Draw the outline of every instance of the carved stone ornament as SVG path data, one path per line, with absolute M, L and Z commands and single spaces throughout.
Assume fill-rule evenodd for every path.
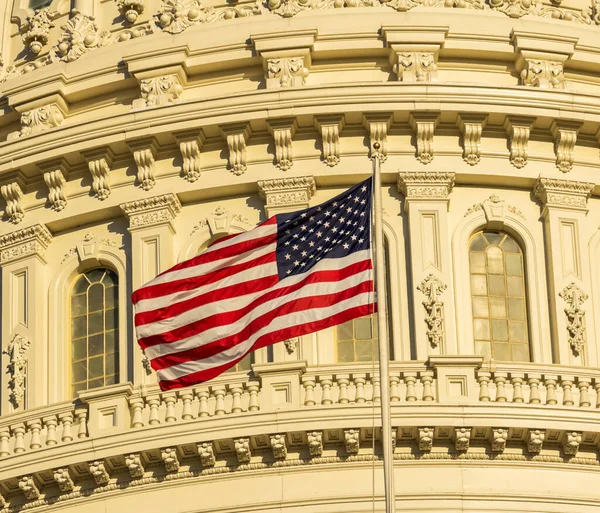
M 140 80 L 141 102 L 134 102 L 134 108 L 138 108 L 160 106 L 177 103 L 179 100 L 183 91 L 183 87 L 178 76 L 174 74 L 144 79 Z
M 52 103 L 21 113 L 21 131 L 16 135 L 17 137 L 33 135 L 46 131 L 59 126 L 64 122 L 64 115 L 60 107 L 56 103 Z
M 343 115 L 335 116 L 319 116 L 315 117 L 315 126 L 321 133 L 323 152 L 323 158 L 328 167 L 332 167 L 338 164 L 340 160 L 340 134 L 343 129 L 345 123 L 345 119 Z
M 582 441 L 582 432 L 566 432 L 563 443 L 563 450 L 564 454 L 570 457 L 576 456 L 579 450 L 580 445 Z
M 418 429 L 418 438 L 419 450 L 422 452 L 430 452 L 433 446 L 434 432 L 434 428 L 430 427 L 424 427 Z
M 369 135 L 369 157 L 374 158 L 374 144 L 378 143 L 380 147 L 378 151 L 381 164 L 387 160 L 387 133 L 392 124 L 393 117 L 391 113 L 380 113 L 376 114 L 367 114 L 363 115 L 363 124 L 368 131 Z
M 242 175 L 247 169 L 246 146 L 252 131 L 249 123 L 236 123 L 223 126 L 221 128 L 222 133 L 226 140 L 229 152 L 229 167 L 235 175 Z
M 540 201 L 544 207 L 551 207 L 564 208 L 574 210 L 587 210 L 587 202 L 595 186 L 595 183 L 574 181 L 559 179 L 539 177 L 534 188 L 534 194 Z
M 180 468 L 180 463 L 176 447 L 170 447 L 161 449 L 161 458 L 164 464 L 167 471 L 171 473 L 178 472 Z
M 521 210 L 514 206 L 509 205 L 496 194 L 493 194 L 483 202 L 474 204 L 466 210 L 464 217 L 465 217 L 478 211 L 484 211 L 487 223 L 491 225 L 495 224 L 500 226 L 504 224 L 505 217 L 507 212 L 524 219 L 525 218 Z
M 52 239 L 52 235 L 46 227 L 40 224 L 38 224 L 0 236 L 0 264 L 5 264 L 23 258 L 36 255 L 43 258 L 44 255 Z
M 469 448 L 471 436 L 471 428 L 459 427 L 461 428 L 455 428 L 455 447 L 456 451 L 461 452 L 466 452 Z
M 294 353 L 296 351 L 297 347 L 300 342 L 300 337 L 292 337 L 294 338 L 287 339 L 283 342 L 285 346 L 287 351 L 290 355 Z
M 541 452 L 545 438 L 545 430 L 530 429 L 528 433 L 527 444 L 528 451 L 533 454 L 538 454 Z
M 100 460 L 96 460 L 89 463 L 89 470 L 93 477 L 97 485 L 102 486 L 107 485 L 110 480 L 110 476 L 106 468 L 104 461 Z
M 92 176 L 92 189 L 99 200 L 103 201 L 109 197 L 111 193 L 110 180 L 110 172 L 114 158 L 114 154 L 109 147 L 84 153 L 83 155 L 87 162 L 89 171 Z
M 0 192 L 6 203 L 5 214 L 13 224 L 19 224 L 23 219 L 25 214 L 22 203 L 23 201 L 23 193 L 19 184 L 15 182 L 0 186 Z
M 574 355 L 577 356 L 582 352 L 585 345 L 585 310 L 580 306 L 589 298 L 588 294 L 583 291 L 573 282 L 566 286 L 559 292 L 559 296 L 568 304 L 564 310 L 567 318 L 567 330 L 569 334 L 570 344 Z
M 522 168 L 527 164 L 528 154 L 528 143 L 531 130 L 535 120 L 531 118 L 508 116 L 505 120 L 504 127 L 509 137 L 510 157 L 510 162 L 517 168 Z
M 264 180 L 257 182 L 260 196 L 266 203 L 267 208 L 284 206 L 288 207 L 307 208 L 310 200 L 316 191 L 316 184 L 313 176 L 306 176 L 304 177 L 295 177 Z
M 407 200 L 447 200 L 454 186 L 455 180 L 455 172 L 417 171 L 398 172 L 397 183 L 397 190 L 403 194 Z
M 397 52 L 397 62 L 393 67 L 393 71 L 396 75 L 398 80 L 404 82 L 432 82 L 437 81 L 437 74 L 436 53 L 432 52 Z
M 37 486 L 33 475 L 26 475 L 18 479 L 18 485 L 21 490 L 25 496 L 27 500 L 32 501 L 39 499 L 40 493 L 38 486 Z
M 175 194 L 170 193 L 163 195 L 121 204 L 120 207 L 129 219 L 130 223 L 130 229 L 134 229 L 169 223 L 174 219 L 181 210 L 181 204 L 178 198 Z
M 502 453 L 506 448 L 508 437 L 508 429 L 504 428 L 494 428 L 492 431 L 491 446 L 492 452 L 497 453 Z
M 33 15 L 26 18 L 25 23 L 22 28 L 22 38 L 23 44 L 29 48 L 33 54 L 37 55 L 48 42 L 50 29 L 54 27 L 53 20 L 57 17 L 58 13 L 47 8 L 35 10 Z
M 51 57 L 52 61 L 63 60 L 67 62 L 72 62 L 76 60 L 93 49 L 105 46 L 110 43 L 110 33 L 107 31 L 99 31 L 98 27 L 93 16 L 88 16 L 81 13 L 76 13 L 62 28 L 63 32 L 58 41 L 58 45 L 51 49 Z
M 357 429 L 351 429 L 347 430 L 344 430 L 344 436 L 345 446 L 347 454 L 352 455 L 357 455 L 359 451 L 360 444 L 359 437 L 360 431 Z
M 267 122 L 268 129 L 273 138 L 276 153 L 275 158 L 276 165 L 283 171 L 289 170 L 293 165 L 293 160 L 292 141 L 298 126 L 295 118 L 271 120 Z
M 457 124 L 462 135 L 463 147 L 463 160 L 472 166 L 476 165 L 480 161 L 481 155 L 481 143 L 482 133 L 487 121 L 487 115 L 479 115 L 459 114 Z
M 63 263 L 76 254 L 80 262 L 87 261 L 94 261 L 99 264 L 100 258 L 100 252 L 104 247 L 123 248 L 120 243 L 113 239 L 106 237 L 99 239 L 94 232 L 87 232 L 83 238 L 73 247 L 69 249 L 62 259 L 61 263 Z
M 286 434 L 275 434 L 270 436 L 270 440 L 273 456 L 277 460 L 284 460 L 287 456 L 287 449 Z
M 133 453 L 125 456 L 125 463 L 131 477 L 135 479 L 138 479 L 143 477 L 145 471 L 141 457 L 141 453 Z
M 315 431 L 311 432 L 307 432 L 307 439 L 308 443 L 309 453 L 311 457 L 321 457 L 323 453 L 323 433 L 320 431 Z
M 61 492 L 65 493 L 69 493 L 73 491 L 74 487 L 74 483 L 69 467 L 64 467 L 62 468 L 58 468 L 53 470 L 53 476 L 54 480 L 57 484 Z
M 556 157 L 556 165 L 558 169 L 564 173 L 569 172 L 573 166 L 575 144 L 576 144 L 578 132 L 582 125 L 582 122 L 574 122 L 557 120 L 553 120 L 550 129 L 555 141 L 554 145 Z
M 9 357 L 9 362 L 7 368 L 10 378 L 8 384 L 10 389 L 9 400 L 16 409 L 23 405 L 26 391 L 27 363 L 27 351 L 30 345 L 30 341 L 25 337 L 16 333 L 8 344 L 3 353 Z
M 66 183 L 65 175 L 63 173 L 64 171 L 60 169 L 55 169 L 55 170 L 44 173 L 43 177 L 49 191 L 48 201 L 53 209 L 58 212 L 64 209 L 67 203 L 67 199 L 64 191 Z
M 0 56 L 0 83 L 2 83 L 14 76 L 20 75 L 23 70 L 18 68 L 12 64 L 5 64 L 4 59 Z
M 152 369 L 153 371 L 149 357 L 145 354 L 145 351 L 142 351 L 142 360 L 141 360 L 143 368 L 148 376 L 152 374 Z
M 491 9 L 495 11 L 501 12 L 512 18 L 520 18 L 526 15 L 532 15 L 538 17 L 550 18 L 568 21 L 572 21 L 588 25 L 592 23 L 600 24 L 598 20 L 593 17 L 594 9 L 585 9 L 580 11 L 565 9 L 559 6 L 561 2 L 555 2 L 555 6 L 551 6 L 545 5 L 541 2 L 536 2 L 532 0 L 490 0 L 489 4 Z
M 524 59 L 524 67 L 520 74 L 523 85 L 527 86 L 544 88 L 565 89 L 563 62 L 559 61 L 532 59 Z
M 305 57 L 299 56 L 293 57 L 270 58 L 266 59 L 266 72 L 267 88 L 283 88 L 298 87 L 304 85 L 305 81 L 309 74 L 309 70 L 305 63 Z
M 251 459 L 250 438 L 239 438 L 234 440 L 234 446 L 238 462 L 238 463 L 242 464 L 249 463 Z
M 427 297 L 422 303 L 426 312 L 427 336 L 432 347 L 438 347 L 443 341 L 444 336 L 443 321 L 443 302 L 438 297 L 446 290 L 447 286 L 431 273 L 417 286 L 417 289 Z
M 206 468 L 210 467 L 214 467 L 216 461 L 213 444 L 212 442 L 205 442 L 203 443 L 199 443 L 197 447 L 201 462 L 202 466 Z
M 129 148 L 132 153 L 137 169 L 137 180 L 139 185 L 143 190 L 148 191 L 153 188 L 156 182 L 156 175 L 155 162 L 158 152 L 158 144 L 154 136 L 136 141 L 129 142 Z
M 419 161 L 424 164 L 428 164 L 432 162 L 434 158 L 433 140 L 435 129 L 439 120 L 439 112 L 426 112 L 422 113 L 411 113 L 409 116 L 409 121 L 416 134 L 416 138 L 417 150 L 416 154 Z
M 144 9 L 144 0 L 117 0 L 117 7 L 121 13 L 127 20 L 128 22 L 133 23 L 138 19 L 139 15 L 143 13 Z
M 203 129 L 175 133 L 174 136 L 179 146 L 183 162 L 183 175 L 185 179 L 191 183 L 195 182 L 200 177 L 201 171 L 201 150 L 206 138 Z

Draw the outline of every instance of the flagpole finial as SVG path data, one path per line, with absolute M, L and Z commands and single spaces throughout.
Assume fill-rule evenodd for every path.
M 373 147 L 376 151 L 380 151 L 379 150 L 381 146 L 379 142 L 375 142 L 373 145 Z
M 371 158 L 375 160 L 375 159 L 379 161 L 381 157 L 380 148 L 381 150 L 381 145 L 379 142 L 375 142 L 373 145 L 373 150 L 371 154 Z

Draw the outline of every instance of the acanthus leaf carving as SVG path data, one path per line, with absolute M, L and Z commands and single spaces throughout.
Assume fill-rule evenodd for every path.
M 180 468 L 180 463 L 179 458 L 176 447 L 170 447 L 161 449 L 161 458 L 165 466 L 165 469 L 170 473 L 178 472 Z
M 300 341 L 300 337 L 295 337 L 284 340 L 284 344 L 288 353 L 288 354 L 292 354 L 295 352 Z
M 307 437 L 308 443 L 309 453 L 312 458 L 317 457 L 321 457 L 323 453 L 323 433 L 320 431 L 311 431 L 307 433 Z
M 398 173 L 397 182 L 397 190 L 403 194 L 407 200 L 447 200 L 455 184 L 455 172 L 423 171 L 402 171 Z
M 36 255 L 43 257 L 47 248 L 52 240 L 52 235 L 46 227 L 40 224 L 38 224 L 0 236 L 0 264 L 4 264 L 25 257 Z
M 459 114 L 457 123 L 462 135 L 463 145 L 463 160 L 472 166 L 476 165 L 480 161 L 481 155 L 481 145 L 482 133 L 487 121 L 487 115 L 479 115 Z
M 141 99 L 134 101 L 133 108 L 140 108 L 160 106 L 177 103 L 183 92 L 183 87 L 179 78 L 176 74 L 167 75 L 149 78 L 140 80 Z
M 132 453 L 125 456 L 125 464 L 129 472 L 130 476 L 134 479 L 138 479 L 143 477 L 145 471 L 141 455 L 140 453 Z
M 428 328 L 427 332 L 427 336 L 432 347 L 437 347 L 442 343 L 444 338 L 443 319 L 443 302 L 438 298 L 446 289 L 448 286 L 432 274 L 429 274 L 416 288 L 427 297 L 422 303 L 427 314 L 425 320 Z
M 78 59 L 83 55 L 93 49 L 105 46 L 110 43 L 110 33 L 107 31 L 99 31 L 94 17 L 77 12 L 62 28 L 63 32 L 58 41 L 57 45 L 51 49 L 50 58 L 52 62 L 62 60 L 68 62 L 72 62 Z
M 574 153 L 578 132 L 583 123 L 569 121 L 553 120 L 550 130 L 554 138 L 554 145 L 556 157 L 556 165 L 561 172 L 566 173 L 572 169 L 574 160 Z
M 172 193 L 156 196 L 121 204 L 120 207 L 129 219 L 130 223 L 130 229 L 136 229 L 159 224 L 169 223 L 178 215 L 181 210 L 181 204 L 177 196 Z
M 319 116 L 315 117 L 315 126 L 321 133 L 323 152 L 323 158 L 325 162 L 329 167 L 333 167 L 339 163 L 340 159 L 340 134 L 343 129 L 346 120 L 342 114 L 337 116 Z
M 35 108 L 25 112 L 21 113 L 21 131 L 10 135 L 13 137 L 19 137 L 33 135 L 58 127 L 64 122 L 64 115 L 62 110 L 56 102 L 50 104 Z
M 23 206 L 23 199 L 24 195 L 20 186 L 17 182 L 13 182 L 0 187 L 0 192 L 6 203 L 5 214 L 13 224 L 19 224 L 23 219 L 25 214 Z
M 373 159 L 375 155 L 374 148 L 374 144 L 378 143 L 380 147 L 378 151 L 380 162 L 384 163 L 387 159 L 387 133 L 392 124 L 393 118 L 391 113 L 382 113 L 374 114 L 363 114 L 363 124 L 369 133 L 369 157 Z
M 246 146 L 252 132 L 250 123 L 238 123 L 221 126 L 221 131 L 227 142 L 229 153 L 229 167 L 235 175 L 242 175 L 247 169 L 247 157 Z
M 305 81 L 309 74 L 309 70 L 305 62 L 306 57 L 302 56 L 296 56 L 292 57 L 280 57 L 266 58 L 266 76 L 267 88 L 283 88 L 298 87 L 304 85 Z
M 524 58 L 524 66 L 520 74 L 523 84 L 527 86 L 544 88 L 565 89 L 563 62 L 558 61 Z
M 399 81 L 406 82 L 432 82 L 437 81 L 437 72 L 438 68 L 436 62 L 436 52 L 397 52 L 397 61 L 392 68 Z
M 144 0 L 117 0 L 117 7 L 121 13 L 127 20 L 128 22 L 133 23 L 138 19 L 139 15 L 143 13 L 144 9 Z
M 61 467 L 53 470 L 53 476 L 54 480 L 57 484 L 61 492 L 66 493 L 71 493 L 74 488 L 74 483 L 71 472 L 69 467 Z
M 273 456 L 277 460 L 284 460 L 287 456 L 287 449 L 286 434 L 275 434 L 270 436 L 270 440 Z
M 9 385 L 10 390 L 9 399 L 12 404 L 15 408 L 19 408 L 24 402 L 26 391 L 27 367 L 27 351 L 30 346 L 30 340 L 19 334 L 15 334 L 6 347 L 2 352 L 9 357 L 9 361 L 7 369 L 10 374 Z
M 316 183 L 314 177 L 309 176 L 303 177 L 292 177 L 266 180 L 262 180 L 257 182 L 260 197 L 266 201 L 266 211 L 269 216 L 271 208 L 284 206 L 298 208 L 307 208 L 310 200 L 316 191 Z
M 206 138 L 204 131 L 201 129 L 197 130 L 182 132 L 173 134 L 179 146 L 183 161 L 183 174 L 185 179 L 191 183 L 195 182 L 200 177 L 201 171 L 201 150 Z
M 557 207 L 578 210 L 586 210 L 588 198 L 590 197 L 596 184 L 589 182 L 583 182 L 560 179 L 540 177 L 538 179 L 534 188 L 534 194 L 540 201 L 544 207 Z
M 293 160 L 292 141 L 298 126 L 295 118 L 288 119 L 268 120 L 268 128 L 273 138 L 275 147 L 276 154 L 275 158 L 276 164 L 282 171 L 288 171 L 293 165 Z
M 96 460 L 89 463 L 89 470 L 97 485 L 102 486 L 107 485 L 110 480 L 110 476 L 103 460 Z
M 579 288 L 576 283 L 573 282 L 566 286 L 559 292 L 559 296 L 564 300 L 567 305 L 564 310 L 567 318 L 567 330 L 569 334 L 571 348 L 575 356 L 579 355 L 582 352 L 585 345 L 585 312 L 581 305 L 589 298 L 588 294 Z
M 517 168 L 522 168 L 527 164 L 528 154 L 528 144 L 531 130 L 535 120 L 531 118 L 508 116 L 505 120 L 504 127 L 509 137 L 510 157 L 510 162 Z
M 40 491 L 34 479 L 34 475 L 25 475 L 18 479 L 18 485 L 21 490 L 25 496 L 27 500 L 32 501 L 39 499 L 40 495 Z
M 50 29 L 54 27 L 53 20 L 58 16 L 58 12 L 45 8 L 35 10 L 33 15 L 26 18 L 25 23 L 22 28 L 23 33 L 22 38 L 23 44 L 29 48 L 33 54 L 37 55 L 48 42 Z
M 417 158 L 422 164 L 428 164 L 432 162 L 434 158 L 434 152 L 433 141 L 435 129 L 439 120 L 439 112 L 416 112 L 410 114 L 409 119 L 411 125 L 416 134 Z
M 213 467 L 215 466 L 216 461 L 213 444 L 212 442 L 202 442 L 197 445 L 199 456 L 200 454 L 201 463 L 204 468 Z

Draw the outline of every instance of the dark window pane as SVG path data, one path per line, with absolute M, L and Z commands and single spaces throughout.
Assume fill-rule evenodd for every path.
M 105 317 L 106 321 L 105 328 L 107 331 L 110 330 L 116 329 L 116 328 L 118 324 L 118 310 L 116 309 L 110 309 L 112 310 L 107 310 L 105 313 Z
M 104 277 L 102 281 L 107 287 L 112 286 L 116 286 L 118 282 L 117 283 L 117 278 L 116 274 L 112 271 L 108 270 L 107 269 Z
M 81 338 L 72 340 L 72 361 L 76 361 L 88 358 L 87 357 L 87 338 Z
M 86 294 L 80 294 L 72 297 L 71 304 L 71 317 L 75 317 L 83 315 L 87 312 L 87 298 Z
M 73 364 L 72 369 L 72 377 L 73 383 L 84 382 L 87 380 L 87 361 L 84 360 Z
M 473 239 L 470 246 L 470 250 L 475 251 L 483 251 L 488 245 L 487 241 L 480 234 L 473 238 Z
M 97 335 L 93 335 L 88 338 L 88 353 L 90 357 L 100 355 L 104 353 L 104 334 L 99 334 Z
M 90 380 L 88 383 L 88 389 L 92 389 L 104 386 L 104 378 L 98 378 L 100 379 Z
M 506 252 L 513 253 L 521 253 L 520 247 L 518 245 L 511 237 L 507 236 L 503 244 L 502 243 L 502 247 Z
M 104 332 L 104 313 L 101 311 L 88 315 L 88 335 Z
M 105 338 L 105 353 L 112 353 L 117 352 L 118 330 L 116 331 L 109 331 L 104 334 Z
M 118 374 L 118 354 L 112 353 L 114 354 L 107 354 L 105 357 L 105 374 L 107 375 L 114 374 Z
M 505 234 L 503 233 L 488 232 L 484 232 L 484 237 L 486 238 L 490 245 L 499 245 L 502 240 L 503 239 Z
M 89 279 L 90 283 L 94 283 L 99 282 L 101 281 L 104 275 L 106 270 L 104 269 L 93 269 L 95 270 L 88 271 L 86 274 L 87 278 Z
M 118 306 L 118 287 L 111 287 L 106 289 L 105 290 L 105 308 L 109 309 Z
M 103 356 L 99 356 L 97 357 L 89 359 L 88 374 L 90 380 L 100 377 L 104 376 L 104 360 Z
M 104 288 L 101 284 L 91 285 L 88 291 L 88 312 L 94 312 L 102 310 L 104 307 Z
M 74 288 L 73 289 L 73 294 L 78 294 L 86 292 L 89 285 L 89 281 L 87 280 L 85 276 L 81 276 L 75 284 Z
M 73 339 L 79 338 L 87 335 L 87 321 L 86 316 L 81 316 L 73 319 L 72 322 L 72 331 L 71 335 Z

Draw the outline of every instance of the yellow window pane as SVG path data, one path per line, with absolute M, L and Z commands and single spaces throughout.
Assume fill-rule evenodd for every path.
M 507 282 L 508 296 L 515 297 L 523 297 L 523 280 L 521 277 L 517 277 L 507 276 Z
M 105 378 L 105 386 L 111 385 L 116 383 L 117 381 L 117 376 L 113 374 L 114 375 L 107 375 Z
M 364 317 L 354 320 L 354 326 L 355 338 L 364 340 L 372 338 L 371 323 L 371 318 L 369 315 L 368 317 Z
M 495 297 L 490 297 L 490 307 L 491 317 L 496 318 L 507 318 L 506 302 L 505 298 Z
M 487 249 L 486 253 L 488 268 L 488 272 L 491 274 L 504 274 L 504 256 L 502 250 L 496 246 L 492 246 Z
M 495 341 L 508 341 L 508 324 L 506 320 L 498 320 L 494 319 L 491 321 L 492 325 L 492 339 Z
M 489 294 L 493 296 L 506 296 L 505 279 L 503 275 L 488 275 L 489 289 Z
M 87 377 L 87 361 L 83 361 L 77 362 L 72 365 L 72 380 L 74 384 L 79 382 L 86 381 Z
M 88 381 L 88 389 L 92 389 L 104 386 L 104 378 L 102 377 L 97 379 Z
M 474 336 L 476 340 L 490 340 L 490 336 L 489 319 L 474 319 Z
M 508 343 L 493 343 L 493 358 L 497 360 L 507 361 L 511 361 L 511 354 L 510 349 Z
M 473 313 L 473 317 L 489 317 L 488 298 L 486 297 L 472 297 Z
M 472 295 L 487 295 L 487 290 L 486 275 L 480 275 L 472 274 L 471 277 L 471 289 Z
M 351 341 L 338 341 L 337 347 L 338 351 L 338 362 L 342 363 L 349 362 L 354 362 L 354 343 Z
M 353 340 L 353 321 L 349 321 L 337 326 L 337 340 Z
M 509 321 L 509 333 L 511 342 L 527 342 L 527 331 L 525 322 L 521 322 Z
M 356 361 L 372 361 L 374 356 L 373 351 L 373 344 L 371 340 L 358 340 L 355 342 L 356 348 Z
M 491 343 L 489 342 L 485 342 L 477 341 L 476 340 L 475 345 L 476 354 L 479 355 L 486 357 L 491 357 Z
M 514 320 L 525 320 L 525 304 L 523 299 L 519 298 L 510 298 L 508 301 L 508 305 L 509 319 Z
M 530 361 L 529 348 L 527 344 L 511 344 L 512 360 L 515 361 Z
M 485 254 L 482 252 L 470 252 L 470 273 L 486 273 L 485 258 Z
M 504 250 L 505 252 L 510 253 L 515 253 L 520 254 L 521 252 L 520 248 L 514 239 L 510 238 L 512 237 L 507 236 L 505 240 L 501 246 Z
M 505 235 L 504 233 L 486 232 L 483 233 L 483 234 L 485 238 L 486 238 L 490 245 L 499 245 Z
M 515 255 L 508 254 L 506 257 L 506 267 L 508 275 L 518 276 L 522 276 L 522 264 L 520 255 Z
M 86 301 L 87 299 L 86 294 L 81 294 L 72 297 L 71 302 L 71 316 L 74 317 L 80 316 L 85 314 L 87 310 L 87 305 Z
M 479 234 L 475 237 L 474 237 L 470 245 L 470 250 L 475 251 L 483 251 L 488 245 L 487 241 L 483 238 L 481 234 Z

